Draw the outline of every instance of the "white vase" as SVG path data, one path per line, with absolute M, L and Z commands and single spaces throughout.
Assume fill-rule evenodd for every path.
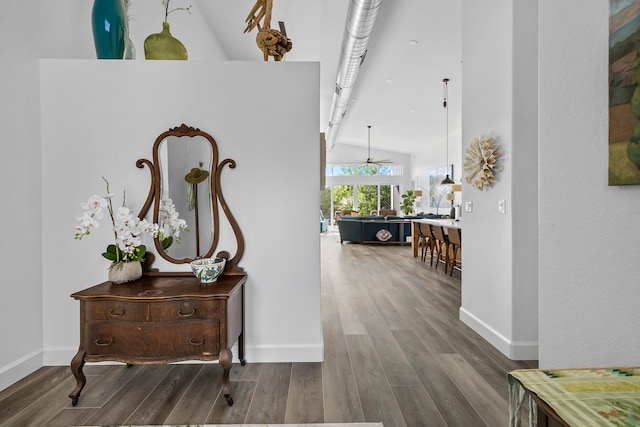
M 115 284 L 120 284 L 132 281 L 139 279 L 142 275 L 142 267 L 140 261 L 134 261 L 130 262 L 126 262 L 117 264 L 113 264 L 109 269 L 108 276 L 108 280 Z

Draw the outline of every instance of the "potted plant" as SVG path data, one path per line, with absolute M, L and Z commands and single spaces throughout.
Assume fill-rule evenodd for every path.
M 146 246 L 142 244 L 141 237 L 143 233 L 149 233 L 160 239 L 163 248 L 170 246 L 174 239 L 178 242 L 180 230 L 187 229 L 186 221 L 179 219 L 170 199 L 166 203 L 167 216 L 163 218 L 162 227 L 157 224 L 151 223 L 132 214 L 126 206 L 126 201 L 123 196 L 123 204 L 115 212 L 112 203 L 113 195 L 109 191 L 109 182 L 103 177 L 106 184 L 107 195 L 101 196 L 96 194 L 90 197 L 86 203 L 82 203 L 83 214 L 76 217 L 78 224 L 75 229 L 74 237 L 79 240 L 99 226 L 99 222 L 103 217 L 103 211 L 106 207 L 110 217 L 114 234 L 115 244 L 109 244 L 102 256 L 112 262 L 109 268 L 109 280 L 115 283 L 123 283 L 138 279 L 142 274 L 141 264 L 146 253 Z
M 405 216 L 411 214 L 413 210 L 416 197 L 414 194 L 413 190 L 408 190 L 401 196 L 402 198 L 402 203 L 400 207 L 401 211 L 403 212 Z

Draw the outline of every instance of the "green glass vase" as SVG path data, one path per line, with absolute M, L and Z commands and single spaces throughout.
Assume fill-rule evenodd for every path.
M 163 24 L 163 29 L 161 33 L 152 34 L 145 39 L 144 44 L 145 59 L 150 60 L 188 60 L 188 54 L 184 45 L 177 39 L 172 36 L 170 32 L 170 27 L 169 23 L 165 21 Z

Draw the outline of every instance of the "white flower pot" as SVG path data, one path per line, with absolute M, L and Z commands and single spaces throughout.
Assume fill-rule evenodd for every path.
M 132 281 L 139 279 L 142 275 L 142 269 L 141 262 L 137 261 L 133 261 L 112 265 L 109 269 L 108 276 L 108 280 L 116 284 L 120 284 Z

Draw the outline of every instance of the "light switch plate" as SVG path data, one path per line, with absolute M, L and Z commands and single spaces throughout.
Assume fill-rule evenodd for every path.
M 468 201 L 466 202 L 465 203 L 465 212 L 469 213 L 473 212 L 473 202 L 469 201 Z
M 501 214 L 505 214 L 506 212 L 506 202 L 504 199 L 500 199 L 498 202 L 498 213 Z

